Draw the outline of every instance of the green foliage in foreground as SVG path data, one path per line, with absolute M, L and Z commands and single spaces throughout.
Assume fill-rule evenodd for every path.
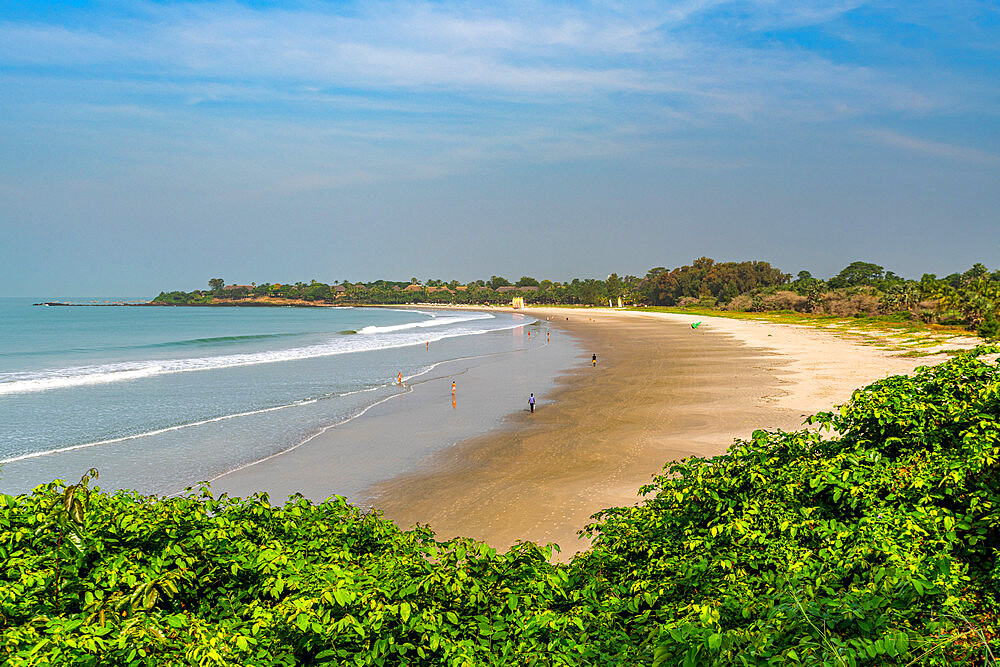
M 810 418 L 830 432 L 757 432 L 720 457 L 675 462 L 643 489 L 646 499 L 640 506 L 605 510 L 590 528 L 596 544 L 567 565 L 550 564 L 548 550 L 525 542 L 502 554 L 465 539 L 439 543 L 426 527 L 405 532 L 336 498 L 315 506 L 299 497 L 273 509 L 262 495 L 246 499 L 212 498 L 205 489 L 175 499 L 89 491 L 86 483 L 45 485 L 29 496 L 0 497 L 0 654 L 12 665 L 236 665 L 307 664 L 552 665 L 995 665 L 1000 625 L 1000 371 L 976 356 L 996 349 L 983 348 L 911 377 L 892 377 L 859 391 L 843 409 Z
M 641 491 L 651 498 L 639 507 L 610 509 L 598 515 L 596 546 L 572 565 L 607 580 L 610 591 L 633 591 L 633 605 L 649 612 L 637 621 L 654 635 L 661 664 L 995 664 L 1000 628 L 1000 401 L 1000 371 L 977 357 L 996 348 L 981 348 L 912 377 L 894 376 L 858 391 L 838 412 L 821 413 L 808 420 L 837 435 L 755 431 L 751 440 L 738 443 L 724 456 L 678 462 Z

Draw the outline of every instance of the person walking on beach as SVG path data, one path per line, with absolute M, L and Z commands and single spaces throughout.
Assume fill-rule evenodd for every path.
M 596 366 L 597 359 L 596 354 L 596 353 L 592 355 L 592 363 L 595 368 Z
M 531 393 L 528 400 L 529 408 L 530 412 L 533 413 L 534 411 L 535 401 L 533 393 Z

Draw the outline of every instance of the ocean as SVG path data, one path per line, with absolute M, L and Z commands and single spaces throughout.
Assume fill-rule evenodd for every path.
M 405 384 L 451 362 L 523 355 L 541 344 L 545 324 L 520 313 L 376 308 L 72 307 L 30 305 L 40 299 L 0 299 L 0 491 L 16 495 L 57 478 L 74 482 L 88 467 L 98 468 L 103 489 L 134 489 L 142 493 L 170 494 L 292 448 L 324 429 L 360 416 L 372 406 L 395 398 L 406 400 L 396 380 L 401 373 Z M 537 394 L 545 391 L 558 371 L 572 365 L 580 350 L 566 344 L 540 364 L 526 364 L 545 372 L 532 381 Z M 500 405 L 474 418 L 481 432 L 496 427 L 510 409 Z

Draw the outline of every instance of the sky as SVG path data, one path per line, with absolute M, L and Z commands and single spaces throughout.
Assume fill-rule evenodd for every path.
M 573 2 L 267 2 L 29 2 L 0 2 L 0 296 L 154 296 L 162 290 L 205 288 L 213 276 L 234 283 L 453 279 L 606 277 L 686 264 L 703 255 L 720 261 L 765 260 L 787 272 L 829 277 L 854 260 L 871 261 L 908 278 L 965 270 L 977 261 L 1000 269 L 1000 4 L 994 1 L 876 2 L 797 0 Z

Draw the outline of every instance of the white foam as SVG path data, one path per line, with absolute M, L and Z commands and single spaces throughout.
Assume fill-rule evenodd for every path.
M 219 369 L 298 360 L 352 353 L 410 346 L 452 337 L 485 333 L 490 329 L 448 329 L 447 326 L 478 320 L 495 319 L 493 315 L 486 313 L 470 313 L 457 316 L 437 317 L 421 322 L 382 327 L 366 327 L 360 332 L 368 335 L 338 335 L 322 343 L 288 349 L 199 357 L 116 363 L 39 371 L 0 374 L 0 395 L 34 392 L 135 380 L 165 374 Z M 527 322 L 519 322 L 508 326 L 498 326 L 494 331 L 524 326 Z M 421 331 L 432 327 L 439 330 L 429 332 Z
M 289 404 L 239 413 L 230 414 L 189 423 L 164 428 L 137 434 L 87 443 L 80 444 L 54 449 L 31 453 L 5 459 L 0 459 L 0 464 L 8 463 L 72 451 L 148 437 L 201 425 L 247 416 L 275 411 L 315 403 L 317 399 L 310 399 Z
M 312 398 L 286 404 L 209 418 L 198 421 L 176 425 L 141 433 L 68 446 L 44 451 L 29 453 L 0 460 L 0 464 L 10 463 L 68 452 L 140 439 L 189 428 L 253 415 L 278 411 L 319 402 L 320 398 Z M 377 405 L 402 395 L 394 393 L 370 403 L 346 418 L 325 427 L 289 448 L 236 468 L 238 470 L 292 451 L 329 429 L 361 416 Z M 470 329 L 442 332 L 432 340 L 516 329 L 536 321 L 532 319 L 490 329 Z M 403 377 L 407 394 L 412 389 L 411 381 L 432 371 L 441 365 L 456 360 L 452 359 L 430 363 L 413 374 Z M 375 392 L 387 386 L 395 385 L 395 381 L 376 386 L 371 386 L 336 394 L 340 397 L 363 393 Z M 384 347 L 421 344 L 428 339 L 422 331 L 419 335 L 410 334 L 405 337 L 410 341 Z M 145 375 L 161 372 L 182 372 L 178 370 L 167 371 L 158 366 Z M 491 356 L 495 353 L 487 353 L 462 358 L 469 359 Z M 128 370 L 117 373 L 124 378 Z M 213 479 L 229 474 L 231 470 Z M 381 349 L 374 346 L 364 349 Z M 340 338 L 356 339 L 356 336 Z M 484 318 L 467 318 L 472 319 L 488 319 Z
M 370 326 L 362 328 L 358 333 L 368 335 L 403 331 L 418 328 L 423 328 L 436 327 L 463 322 L 486 319 L 495 319 L 494 315 L 487 313 L 472 313 L 467 315 L 446 317 L 438 317 L 432 314 L 433 319 L 419 322 L 408 323 L 396 325 L 381 326 Z
M 131 380 L 156 375 L 161 369 L 157 366 L 147 366 L 126 370 L 116 370 L 111 368 L 101 371 L 99 366 L 94 372 L 68 375 L 56 375 L 34 379 L 18 380 L 0 384 L 0 394 L 44 391 L 69 386 L 77 386 Z
M 220 416 L 136 434 L 25 454 L 0 460 L 0 464 L 4 464 L 78 450 L 144 438 L 189 428 L 236 418 L 271 412 L 315 403 L 320 399 L 308 399 L 288 404 Z M 344 423 L 364 414 L 371 408 L 394 397 L 390 396 L 363 407 L 359 412 L 339 422 L 323 428 L 320 432 L 324 432 L 334 426 Z M 429 365 L 414 374 L 403 377 L 404 383 L 408 383 L 414 378 L 426 374 L 446 362 L 440 361 Z M 386 383 L 380 386 L 367 387 L 337 394 L 341 397 L 372 392 L 395 383 Z M 267 460 L 296 448 L 315 437 L 316 433 L 288 449 L 269 456 L 261 460 Z M 246 465 L 252 465 L 261 461 L 256 461 Z M 484 355 L 477 355 L 469 358 L 476 358 Z

